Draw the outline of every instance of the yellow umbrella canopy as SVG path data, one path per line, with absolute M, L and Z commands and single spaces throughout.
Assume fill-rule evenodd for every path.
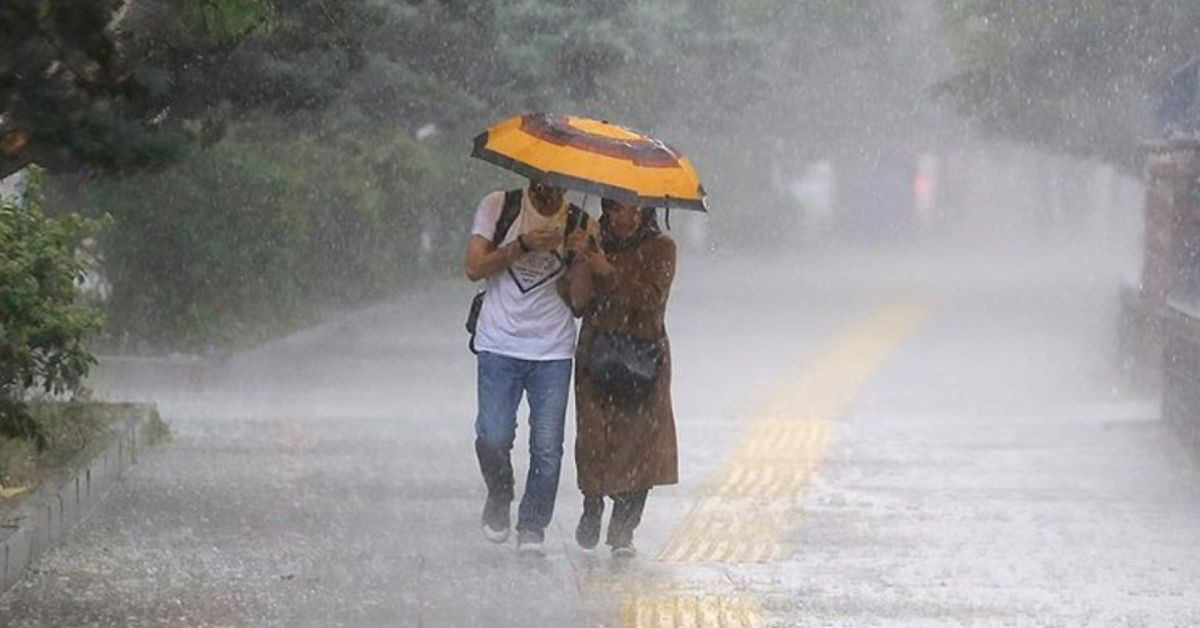
M 512 117 L 492 127 L 475 138 L 473 156 L 500 166 L 537 181 L 612 198 L 626 204 L 708 211 L 706 195 L 693 164 L 677 151 L 663 142 L 632 130 L 600 120 L 539 112 Z

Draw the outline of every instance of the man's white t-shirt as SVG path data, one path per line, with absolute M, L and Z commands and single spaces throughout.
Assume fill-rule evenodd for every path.
M 565 269 L 561 247 L 557 252 L 526 252 L 505 269 L 486 278 L 486 295 L 477 323 L 475 343 L 476 350 L 527 360 L 550 360 L 573 358 L 577 327 L 570 309 L 557 291 L 556 281 Z M 514 241 L 519 235 L 547 227 L 565 229 L 569 204 L 564 200 L 558 212 L 548 217 L 541 214 L 530 204 L 527 192 L 523 192 L 521 210 L 498 247 Z M 497 191 L 485 196 L 477 209 L 471 234 L 491 240 L 504 203 L 505 191 Z

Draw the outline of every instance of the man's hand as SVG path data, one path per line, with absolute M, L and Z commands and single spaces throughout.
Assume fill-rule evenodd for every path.
M 519 236 L 525 247 L 534 252 L 547 252 L 555 250 L 563 243 L 563 235 L 560 229 L 547 228 L 533 231 Z

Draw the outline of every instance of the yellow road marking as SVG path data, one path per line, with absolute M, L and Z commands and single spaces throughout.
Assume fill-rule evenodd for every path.
M 769 561 L 777 556 L 791 505 L 801 498 L 828 445 L 834 421 L 845 413 L 873 374 L 900 341 L 925 317 L 928 307 L 904 304 L 883 308 L 836 340 L 819 360 L 752 420 L 727 464 L 696 507 L 685 518 L 657 557 L 662 562 L 710 562 L 733 563 Z
M 649 628 L 653 627 L 672 628 L 681 627 L 714 628 L 736 627 L 743 628 L 757 628 L 763 625 L 757 602 L 749 598 L 728 596 L 658 595 L 632 597 L 624 602 L 621 613 L 621 625 L 628 628 Z
M 930 308 L 915 303 L 884 307 L 834 341 L 820 359 L 752 419 L 726 465 L 669 539 L 656 558 L 664 563 L 762 563 L 778 559 L 789 522 L 827 448 L 834 422 L 844 414 L 896 345 L 922 321 Z M 747 597 L 686 594 L 661 586 L 635 588 L 622 605 L 621 622 L 623 627 L 638 628 L 657 626 L 756 627 L 763 625 L 757 600 Z

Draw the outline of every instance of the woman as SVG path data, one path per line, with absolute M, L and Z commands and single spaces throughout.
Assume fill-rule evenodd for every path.
M 558 287 L 583 322 L 576 351 L 575 384 L 577 427 L 575 451 L 579 486 L 584 496 L 584 509 L 575 534 L 580 547 L 591 549 L 598 543 L 605 495 L 614 502 L 605 540 L 616 557 L 633 557 L 632 536 L 641 516 L 649 488 L 677 483 L 676 437 L 670 393 L 671 362 L 663 319 L 677 259 L 675 242 L 659 231 L 652 207 L 641 209 L 604 198 L 599 245 L 583 229 L 572 234 L 568 241 L 573 261 Z M 637 358 L 629 361 L 619 347 L 633 348 Z

